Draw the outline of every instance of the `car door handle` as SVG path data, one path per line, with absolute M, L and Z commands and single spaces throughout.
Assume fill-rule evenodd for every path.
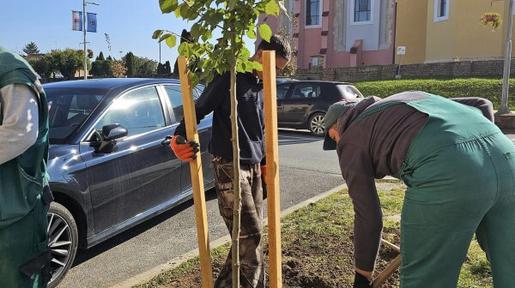
M 169 146 L 172 138 L 172 136 L 166 136 L 164 140 L 161 141 L 161 145 L 165 146 Z

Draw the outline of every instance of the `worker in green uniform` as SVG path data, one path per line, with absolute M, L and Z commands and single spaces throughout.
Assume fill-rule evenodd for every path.
M 327 134 L 324 143 L 324 150 L 336 149 L 343 177 L 347 182 L 354 209 L 355 287 L 370 287 L 381 237 L 382 225 L 382 214 L 374 180 L 389 175 L 402 179 L 407 187 L 401 217 L 401 258 L 400 279 L 402 288 L 421 288 L 430 287 L 441 288 L 456 287 L 460 270 L 475 232 L 491 263 L 494 286 L 501 288 L 514 288 L 515 282 L 515 145 L 493 123 L 492 105 L 488 100 L 477 98 L 448 99 L 422 92 L 405 92 L 385 98 L 369 97 L 361 101 L 336 103 L 329 108 L 325 120 Z
M 48 179 L 46 171 L 46 163 L 48 152 L 48 105 L 37 75 L 27 62 L 18 55 L 11 53 L 0 47 L 0 287 L 18 288 L 33 287 L 45 287 L 50 279 L 49 263 L 50 259 L 47 236 L 47 210 L 52 198 L 48 185 Z

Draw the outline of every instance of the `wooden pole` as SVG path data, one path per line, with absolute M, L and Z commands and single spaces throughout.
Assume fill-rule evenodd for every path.
M 266 179 L 268 194 L 268 210 L 269 250 L 270 288 L 282 288 L 281 242 L 280 209 L 279 163 L 278 152 L 277 106 L 276 97 L 276 74 L 275 51 L 263 51 L 263 73 L 264 95 L 265 128 L 266 150 L 266 160 L 267 172 Z
M 190 162 L 190 169 L 193 194 L 199 251 L 200 260 L 201 280 L 202 288 L 213 288 L 213 279 L 209 243 L 208 230 L 206 206 L 202 168 L 201 155 L 199 153 L 195 160 Z M 197 128 L 197 122 L 194 104 L 192 94 L 192 88 L 187 73 L 187 60 L 184 56 L 180 56 L 178 61 L 180 82 L 183 102 L 184 116 L 187 139 L 200 143 Z

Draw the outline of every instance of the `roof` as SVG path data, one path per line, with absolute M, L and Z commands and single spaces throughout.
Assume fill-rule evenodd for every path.
M 43 85 L 44 88 L 53 88 L 76 89 L 91 89 L 112 90 L 114 89 L 119 90 L 119 89 L 123 90 L 131 87 L 149 84 L 163 83 L 180 84 L 179 80 L 175 79 L 161 78 L 104 78 L 102 79 L 76 80 L 64 81 L 49 83 Z
M 331 81 L 321 80 L 304 80 L 296 79 L 293 81 L 285 81 L 279 84 L 291 83 L 293 82 L 297 84 L 302 83 L 323 83 L 338 84 L 349 85 L 353 85 L 352 83 L 348 82 Z

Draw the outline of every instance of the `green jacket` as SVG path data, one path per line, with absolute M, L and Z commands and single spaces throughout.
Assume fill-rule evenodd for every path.
M 0 165 L 0 229 L 8 226 L 21 219 L 31 211 L 35 205 L 36 201 L 40 201 L 43 189 L 48 183 L 47 167 L 48 149 L 48 106 L 45 94 L 39 82 L 37 73 L 31 67 L 23 58 L 0 47 L 0 89 L 7 85 L 14 84 L 27 85 L 33 89 L 38 99 L 39 113 L 39 124 L 38 137 L 35 144 L 28 149 L 22 154 L 6 163 Z M 0 125 L 2 124 L 3 116 L 0 108 Z

